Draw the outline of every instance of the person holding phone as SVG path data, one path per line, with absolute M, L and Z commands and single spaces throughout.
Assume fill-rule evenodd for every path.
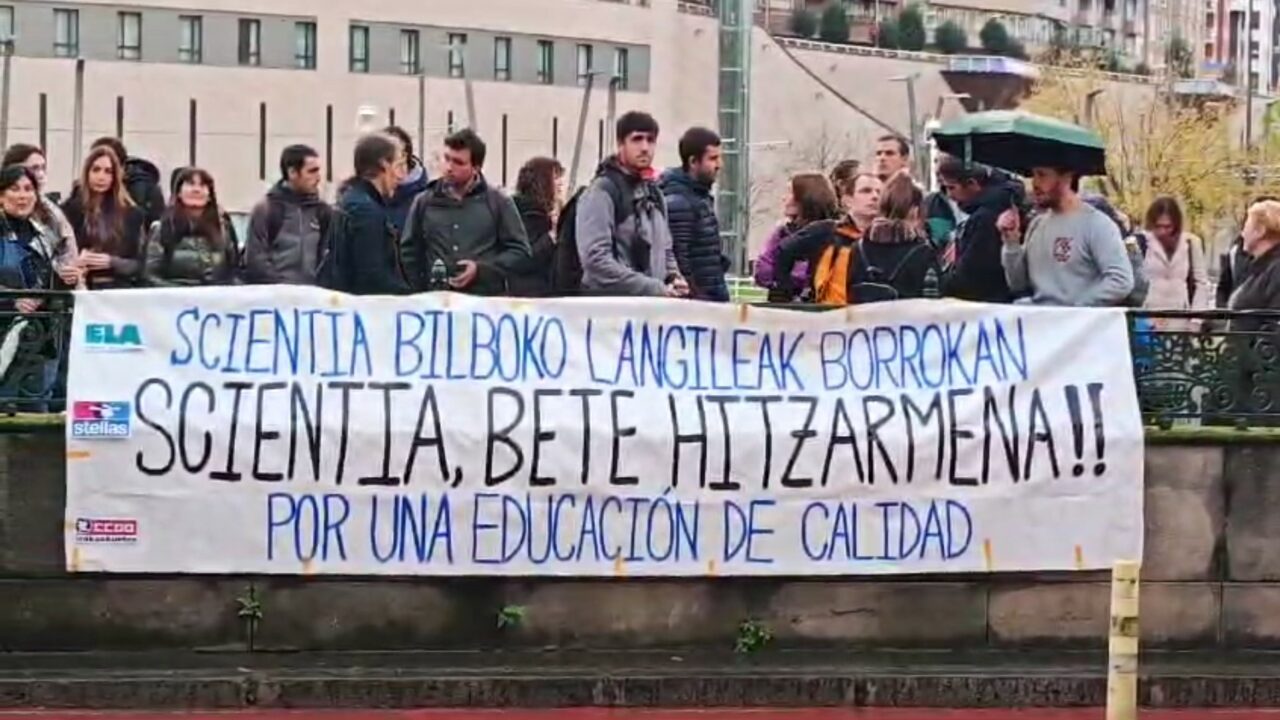
M 521 270 L 531 255 L 526 230 L 514 202 L 497 188 L 490 186 L 482 171 L 487 146 L 473 130 L 465 128 L 444 139 L 444 175 L 428 184 L 427 188 L 413 202 L 400 239 L 400 259 L 406 279 L 415 291 L 432 290 L 432 270 L 442 264 L 448 276 L 447 285 L 454 291 L 480 295 L 504 295 L 510 292 L 510 277 Z

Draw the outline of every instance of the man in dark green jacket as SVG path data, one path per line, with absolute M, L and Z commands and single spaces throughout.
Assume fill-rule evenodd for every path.
M 526 232 L 514 202 L 499 190 L 488 185 L 481 171 L 486 151 L 484 142 L 470 128 L 448 135 L 444 143 L 445 172 L 442 177 L 430 183 L 412 204 L 400 242 L 400 255 L 406 277 L 415 291 L 448 289 L 479 295 L 502 295 L 508 293 L 508 277 L 531 254 Z

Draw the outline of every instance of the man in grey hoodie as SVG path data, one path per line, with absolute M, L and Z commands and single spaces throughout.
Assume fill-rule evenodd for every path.
M 1025 295 L 1031 304 L 1091 307 L 1122 305 L 1133 290 L 1135 282 L 1133 268 L 1118 228 L 1110 218 L 1084 201 L 1077 192 L 1078 178 L 1071 170 L 1036 166 L 1033 170 L 1033 201 L 1042 212 L 1030 222 L 1024 242 L 1020 214 L 1012 207 L 998 216 L 997 227 L 1004 244 L 1001 259 L 1010 290 L 1016 295 Z
M 322 241 L 331 217 L 331 209 L 318 195 L 323 172 L 318 153 L 306 145 L 292 145 L 283 150 L 280 161 L 281 179 L 252 210 L 245 250 L 245 281 L 257 284 L 314 284 Z
M 652 164 L 659 128 L 653 117 L 641 112 L 627 112 L 616 123 L 617 154 L 603 162 L 591 184 L 579 197 L 575 221 L 575 235 L 582 268 L 582 288 L 587 294 L 628 296 L 685 297 L 690 291 L 678 268 L 667 220 L 664 197 L 656 182 Z

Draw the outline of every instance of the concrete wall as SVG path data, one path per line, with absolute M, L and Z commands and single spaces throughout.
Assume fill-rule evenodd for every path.
M 233 645 L 245 639 L 235 600 L 252 584 L 264 608 L 258 647 L 313 649 L 425 649 L 499 646 L 624 648 L 692 646 L 731 647 L 739 622 L 754 617 L 774 630 L 778 646 L 914 648 L 1102 648 L 1106 641 L 1109 590 L 1106 573 L 936 576 L 865 580 L 758 579 L 589 581 L 468 578 L 387 580 L 290 578 L 68 576 L 63 570 L 63 443 L 60 434 L 4 434 L 0 436 L 0 651 L 179 648 Z M 1141 628 L 1146 647 L 1280 649 L 1280 483 L 1280 445 L 1156 446 L 1148 449 L 1146 486 L 1147 554 L 1143 571 Z M 495 617 L 508 604 L 526 607 L 525 622 L 500 632 Z

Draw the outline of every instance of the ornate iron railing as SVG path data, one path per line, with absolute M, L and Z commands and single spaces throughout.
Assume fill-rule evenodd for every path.
M 1151 424 L 1167 427 L 1176 424 L 1224 425 L 1242 427 L 1280 424 L 1280 334 L 1280 311 L 1231 311 L 1185 312 L 1137 311 L 1130 314 L 1130 334 L 1136 384 L 1144 418 Z
M 1136 384 L 1144 419 L 1150 424 L 1168 427 L 1177 424 L 1222 425 L 1240 427 L 1280 425 L 1280 310 L 1236 312 L 1219 311 L 1191 312 L 1135 311 L 1130 313 L 1130 337 Z M 70 293 L 0 290 L 0 414 L 61 412 L 64 408 L 67 349 L 70 343 L 73 297 Z M 19 307 L 19 298 L 39 300 L 39 308 Z M 823 310 L 813 305 L 790 305 L 797 310 Z
M 35 291 L 0 291 L 0 414 L 61 412 L 65 403 L 65 387 L 67 352 L 70 342 L 73 295 L 65 292 Z

